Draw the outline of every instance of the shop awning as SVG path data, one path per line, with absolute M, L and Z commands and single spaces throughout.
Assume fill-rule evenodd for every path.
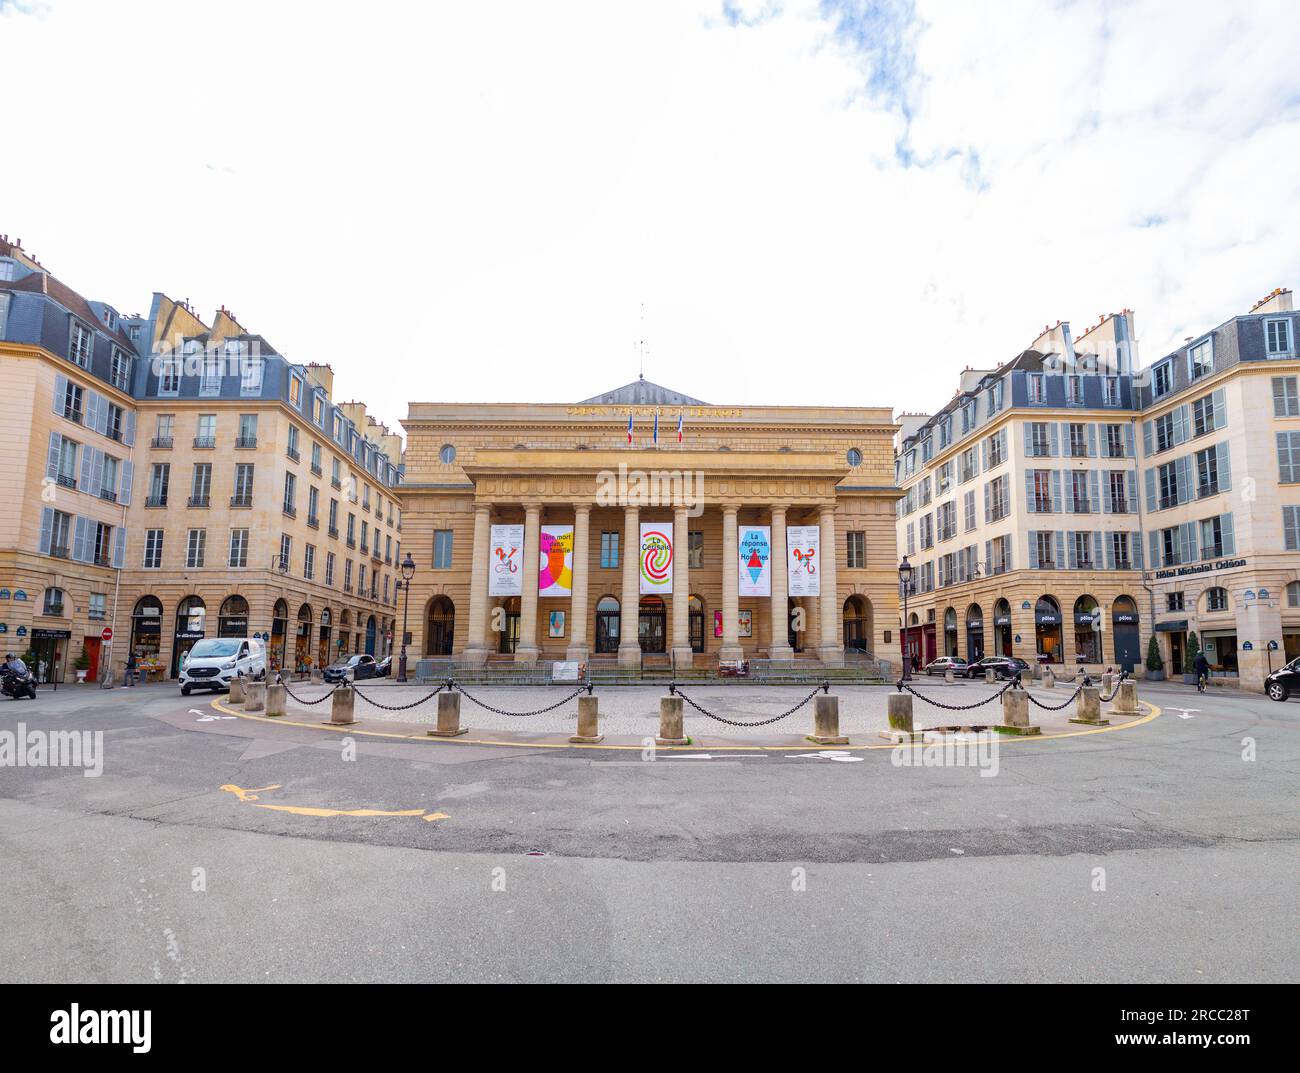
M 1156 623 L 1154 628 L 1156 632 L 1186 632 L 1188 629 L 1188 620 L 1185 619 L 1181 620 L 1169 620 Z

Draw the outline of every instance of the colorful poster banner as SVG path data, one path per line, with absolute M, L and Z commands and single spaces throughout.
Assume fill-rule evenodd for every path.
M 789 597 L 815 597 L 820 595 L 820 526 L 792 526 L 787 528 L 788 592 Z
M 489 596 L 510 596 L 522 594 L 523 551 L 524 528 L 522 524 L 510 525 L 492 525 L 490 533 Z
M 639 568 L 639 594 L 672 594 L 673 570 L 672 522 L 641 522 L 640 527 Z
M 771 596 L 770 526 L 741 525 L 739 529 L 738 541 L 739 596 Z
M 545 525 L 541 527 L 539 539 L 538 595 L 542 597 L 566 597 L 572 595 L 572 575 L 574 540 L 574 529 L 571 525 Z

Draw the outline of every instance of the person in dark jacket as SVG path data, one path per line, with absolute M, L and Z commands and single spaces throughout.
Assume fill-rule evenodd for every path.
M 1197 682 L 1199 686 L 1202 681 L 1208 681 L 1210 674 L 1210 665 L 1203 651 L 1198 653 L 1193 662 L 1194 670 L 1197 677 Z

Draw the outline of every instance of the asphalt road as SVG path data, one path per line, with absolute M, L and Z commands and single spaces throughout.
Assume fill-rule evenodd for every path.
M 1164 714 L 1138 727 L 1062 740 L 1000 742 L 994 776 L 972 767 L 898 766 L 890 750 L 858 752 L 848 763 L 808 754 L 728 752 L 710 760 L 622 751 L 525 749 L 424 741 L 407 743 L 211 716 L 207 701 L 164 686 L 107 692 L 65 689 L 32 702 L 0 702 L 0 734 L 16 728 L 103 731 L 104 773 L 92 779 L 73 768 L 0 766 L 0 899 L 9 911 L 0 936 L 0 978 L 11 981 L 442 980 L 1295 981 L 1300 955 L 1296 924 L 1300 704 L 1169 687 L 1145 690 Z

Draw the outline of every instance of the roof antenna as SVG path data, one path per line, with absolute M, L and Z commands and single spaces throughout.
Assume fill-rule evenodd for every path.
M 645 347 L 646 349 L 645 334 L 645 319 L 644 315 L 645 309 L 643 301 L 640 307 L 640 333 L 639 350 L 640 366 L 639 379 L 644 382 Z

